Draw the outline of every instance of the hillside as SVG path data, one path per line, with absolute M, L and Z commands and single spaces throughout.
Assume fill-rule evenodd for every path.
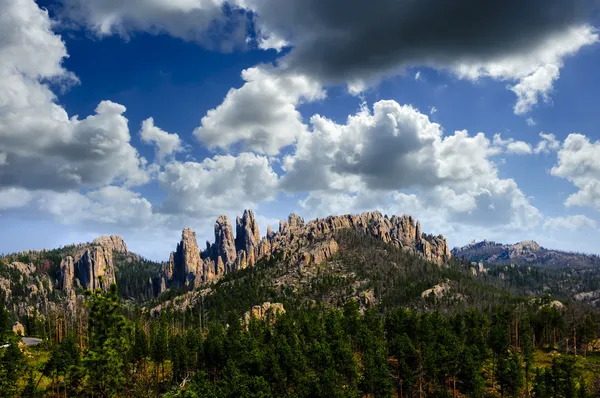
M 600 320 L 595 305 L 600 297 L 600 268 L 544 268 L 527 265 L 479 265 L 450 253 L 445 237 L 422 233 L 419 222 L 408 216 L 386 216 L 377 212 L 329 217 L 306 222 L 294 214 L 261 237 L 253 212 L 247 211 L 232 225 L 224 215 L 215 222 L 215 240 L 200 251 L 194 232 L 186 228 L 166 263 L 150 262 L 131 252 L 121 238 L 113 236 L 49 251 L 27 252 L 1 257 L 0 280 L 8 313 L 0 312 L 0 332 L 17 319 L 24 324 L 25 334 L 45 339 L 42 346 L 26 349 L 28 357 L 15 362 L 13 384 L 0 380 L 0 392 L 32 390 L 47 396 L 85 396 L 88 390 L 107 396 L 167 396 L 260 397 L 479 396 L 521 395 L 545 389 L 547 377 L 556 379 L 555 389 L 539 396 L 567 396 L 571 390 L 588 397 L 597 393 Z M 522 244 L 520 257 L 532 247 Z M 20 376 L 29 368 L 29 379 Z M 487 251 L 499 250 L 495 243 Z
M 550 268 L 581 268 L 600 267 L 600 256 L 578 253 L 547 249 L 542 247 L 534 241 L 524 241 L 508 245 L 485 240 L 480 242 L 474 242 L 468 245 L 461 247 L 452 249 L 452 255 L 461 258 L 474 262 L 480 262 L 486 265 L 501 265 L 512 264 L 536 266 Z

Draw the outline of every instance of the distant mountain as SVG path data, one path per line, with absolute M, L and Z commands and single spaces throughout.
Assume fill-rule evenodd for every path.
M 480 262 L 486 265 L 504 265 L 511 264 L 535 266 L 550 268 L 572 268 L 577 269 L 595 267 L 600 267 L 600 256 L 549 249 L 542 247 L 537 243 L 533 241 L 523 241 L 513 244 L 503 244 L 485 240 L 480 242 L 474 242 L 468 245 L 458 248 L 452 249 L 452 255 L 456 257 L 465 259 L 474 262 Z

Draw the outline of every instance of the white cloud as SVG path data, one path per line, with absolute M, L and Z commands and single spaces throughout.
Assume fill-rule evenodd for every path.
M 532 51 L 505 56 L 488 62 L 474 62 L 457 64 L 454 68 L 455 73 L 461 78 L 476 80 L 482 77 L 489 77 L 494 79 L 519 82 L 509 88 L 517 95 L 517 102 L 514 108 L 514 113 L 520 115 L 529 112 L 541 96 L 545 102 L 549 101 L 554 82 L 559 78 L 560 70 L 564 64 L 564 59 L 577 53 L 581 48 L 598 42 L 599 38 L 597 31 L 590 25 L 580 25 L 552 35 Z
M 596 221 L 589 218 L 583 215 L 575 215 L 571 216 L 562 217 L 546 218 L 542 227 L 546 230 L 557 231 L 566 231 L 564 230 L 573 231 L 579 230 L 581 229 L 596 228 Z
M 531 127 L 535 126 L 538 123 L 532 118 L 530 117 L 526 119 L 526 124 Z
M 504 151 L 509 154 L 533 154 L 533 149 L 531 145 L 523 141 L 516 141 L 512 138 L 507 139 L 505 140 L 501 138 L 501 134 L 498 133 L 494 135 L 493 144 Z
M 559 149 L 560 147 L 560 143 L 553 134 L 547 134 L 542 132 L 538 134 L 542 139 L 537 145 L 534 150 L 534 154 L 546 153 L 546 154 Z
M 549 95 L 552 89 L 554 83 L 558 78 L 560 74 L 560 68 L 556 65 L 551 64 L 542 66 L 530 75 L 521 79 L 519 83 L 510 88 L 517 96 L 517 102 L 514 107 L 514 114 L 521 115 L 528 113 L 537 102 L 539 96 L 547 103 L 550 99 Z
M 566 206 L 588 206 L 600 211 L 600 141 L 590 142 L 588 138 L 581 134 L 570 134 L 563 143 L 558 153 L 558 163 L 551 170 L 551 174 L 555 176 L 564 178 L 573 183 L 580 190 L 569 196 L 565 202 Z
M 507 153 L 518 154 L 531 154 L 533 151 L 530 144 L 527 143 L 522 141 L 516 141 L 508 144 L 506 148 L 507 152 Z
M 107 1 L 63 0 L 66 14 L 73 19 L 80 22 L 99 36 L 118 34 L 127 39 L 132 32 L 142 31 L 154 34 L 166 33 L 185 40 L 195 41 L 210 47 L 216 47 L 227 51 L 244 44 L 246 37 L 246 22 L 243 16 L 237 14 L 235 10 L 228 15 L 223 12 L 226 0 L 165 0 L 139 1 L 135 0 Z M 278 45 L 279 41 L 266 37 L 263 41 Z M 210 39 L 218 35 L 219 42 Z M 226 2 L 231 6 L 235 7 L 235 2 Z
M 76 78 L 62 67 L 62 60 L 68 55 L 60 37 L 51 31 L 52 24 L 46 11 L 40 10 L 32 0 L 1 0 L 0 7 L 3 11 L 0 26 L 0 60 L 0 82 L 0 151 L 3 155 L 0 170 L 0 185 L 24 187 L 31 189 L 48 189 L 63 190 L 82 186 L 91 187 L 119 181 L 133 185 L 145 183 L 148 179 L 145 161 L 130 144 L 130 138 L 124 106 L 108 101 L 101 101 L 96 110 L 96 114 L 80 120 L 76 117 L 69 118 L 66 111 L 56 103 L 56 98 L 48 83 L 55 82 L 63 85 L 77 82 Z
M 311 118 L 312 131 L 299 137 L 296 152 L 284 158 L 283 166 L 286 173 L 281 180 L 282 187 L 288 191 L 309 192 L 308 197 L 300 203 L 307 211 L 322 214 L 325 209 L 337 212 L 341 207 L 359 210 L 374 206 L 388 207 L 393 195 L 405 195 L 407 190 L 417 190 L 420 209 L 434 209 L 441 218 L 451 222 L 478 225 L 502 225 L 507 228 L 522 229 L 537 225 L 542 215 L 531 204 L 512 179 L 500 179 L 495 164 L 489 159 L 500 152 L 482 133 L 472 136 L 463 130 L 442 138 L 441 127 L 410 106 L 401 106 L 394 101 L 380 101 L 374 104 L 372 114 L 365 106 L 356 114 L 350 116 L 344 126 L 319 116 Z
M 32 197 L 31 193 L 25 189 L 19 188 L 0 188 L 0 210 L 4 210 L 18 208 L 26 206 L 31 201 Z
M 277 154 L 281 148 L 292 144 L 297 136 L 305 131 L 301 114 L 296 110 L 296 106 L 303 101 L 312 101 L 324 98 L 325 93 L 319 84 L 305 76 L 283 73 L 269 66 L 264 65 L 243 70 L 242 76 L 246 82 L 240 89 L 231 89 L 218 107 L 208 111 L 201 121 L 201 126 L 195 129 L 194 134 L 203 143 L 211 148 L 227 148 L 239 142 L 245 149 L 271 155 Z
M 276 194 L 276 187 L 278 180 L 277 174 L 272 170 L 267 158 L 249 153 L 242 153 L 236 157 L 230 155 L 207 158 L 200 162 L 168 163 L 158 177 L 161 187 L 166 191 L 167 196 L 162 206 L 162 212 L 170 214 L 177 214 L 198 217 L 207 217 L 221 214 L 230 211 L 238 211 L 245 208 L 253 208 L 260 202 L 273 199 Z
M 154 143 L 156 146 L 156 156 L 160 162 L 162 161 L 168 156 L 172 155 L 177 152 L 181 152 L 183 149 L 183 144 L 178 135 L 169 133 L 154 125 L 154 119 L 151 117 L 142 122 L 140 133 L 140 136 L 143 142 L 148 143 Z

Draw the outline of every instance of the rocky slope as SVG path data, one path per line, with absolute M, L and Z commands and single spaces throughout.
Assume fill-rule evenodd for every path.
M 156 293 L 159 294 L 169 287 L 190 288 L 197 287 L 231 272 L 253 266 L 257 261 L 279 255 L 283 261 L 299 266 L 311 264 L 318 264 L 332 257 L 338 250 L 338 245 L 332 236 L 337 232 L 344 230 L 352 230 L 360 232 L 402 249 L 419 255 L 428 260 L 441 265 L 450 258 L 451 254 L 445 237 L 422 234 L 420 223 L 409 216 L 385 216 L 378 212 L 366 212 L 360 215 L 331 216 L 306 222 L 300 217 L 292 213 L 286 221 L 280 221 L 278 231 L 274 232 L 269 228 L 266 235 L 261 239 L 257 222 L 252 210 L 246 210 L 241 217 L 236 218 L 236 234 L 234 238 L 232 225 L 226 215 L 220 216 L 215 223 L 214 230 L 215 242 L 211 244 L 207 242 L 206 249 L 200 253 L 194 232 L 190 228 L 183 229 L 182 238 L 175 251 L 171 253 L 169 262 L 165 266 L 156 284 Z
M 19 316 L 30 315 L 36 311 L 41 314 L 51 311 L 57 305 L 72 306 L 76 299 L 76 293 L 88 289 L 93 290 L 98 289 L 107 290 L 110 285 L 116 281 L 115 265 L 113 259 L 113 253 L 127 253 L 127 247 L 121 236 L 102 236 L 89 243 L 78 244 L 52 250 L 28 251 L 6 256 L 0 259 L 0 290 L 6 304 Z
M 452 255 L 457 257 L 466 259 L 475 262 L 480 262 L 486 265 L 501 265 L 512 264 L 538 266 L 550 268 L 581 268 L 596 267 L 600 266 L 600 256 L 546 249 L 542 247 L 534 241 L 522 241 L 515 244 L 508 245 L 485 240 L 480 242 L 474 242 L 468 245 L 458 248 L 452 249 Z

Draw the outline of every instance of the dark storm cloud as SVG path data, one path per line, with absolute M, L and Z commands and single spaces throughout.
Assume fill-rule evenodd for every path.
M 447 66 L 459 62 L 482 62 L 506 55 L 525 52 L 535 47 L 552 35 L 586 22 L 598 2 L 594 0 L 429 0 L 296 0 L 292 1 L 270 0 L 253 0 L 254 5 L 266 29 L 289 40 L 295 48 L 285 59 L 291 68 L 332 81 L 341 81 L 368 78 L 406 66 L 419 65 Z

